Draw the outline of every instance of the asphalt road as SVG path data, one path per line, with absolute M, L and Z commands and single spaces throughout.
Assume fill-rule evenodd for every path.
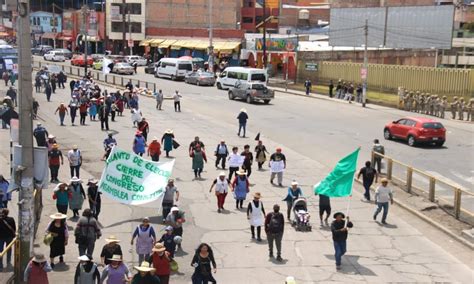
M 236 123 L 235 117 L 242 106 L 247 108 L 250 118 L 248 129 L 254 133 L 261 132 L 264 137 L 273 138 L 284 146 L 296 149 L 302 154 L 331 167 L 341 157 L 358 147 L 362 146 L 360 166 L 369 158 L 373 139 L 378 138 L 385 146 L 386 154 L 401 162 L 412 166 L 448 182 L 458 185 L 469 190 L 473 190 L 474 178 L 474 124 L 449 120 L 442 120 L 447 129 L 447 141 L 442 149 L 430 146 L 413 148 L 400 141 L 383 141 L 383 126 L 389 122 L 412 114 L 402 111 L 384 107 L 370 105 L 365 109 L 355 104 L 350 105 L 345 102 L 339 102 L 298 97 L 288 94 L 277 92 L 276 99 L 269 105 L 257 104 L 249 105 L 240 101 L 228 101 L 227 92 L 213 87 L 199 87 L 169 80 L 156 78 L 152 75 L 144 73 L 143 68 L 139 68 L 138 75 L 123 77 L 154 82 L 167 96 L 178 90 L 184 95 L 182 105 L 196 112 L 210 115 L 214 118 L 230 123 Z M 445 187 L 440 186 L 436 192 L 452 199 L 452 191 Z M 413 179 L 426 186 L 428 181 L 415 175 Z M 405 178 L 405 172 L 395 167 L 393 172 Z
M 182 113 L 174 113 L 171 101 L 165 101 L 165 111 L 157 111 L 151 98 L 140 98 L 141 110 L 150 122 L 150 137 L 159 136 L 168 128 L 173 128 L 177 139 L 183 146 L 171 154 L 177 158 L 173 174 L 182 197 L 178 205 L 186 212 L 187 220 L 184 227 L 183 252 L 177 255 L 181 273 L 172 276 L 172 283 L 188 283 L 193 270 L 189 265 L 195 248 L 201 242 L 208 242 L 214 249 L 218 265 L 217 280 L 221 283 L 282 283 L 287 275 L 295 276 L 298 283 L 335 282 L 459 282 L 466 283 L 472 280 L 472 263 L 468 262 L 470 255 L 463 247 L 396 206 L 391 207 L 388 226 L 372 221 L 373 205 L 358 201 L 362 187 L 356 184 L 350 212 L 351 220 L 356 224 L 350 233 L 347 255 L 343 259 L 344 268 L 339 272 L 335 271 L 331 235 L 327 228 L 319 229 L 317 199 L 311 193 L 313 184 L 325 176 L 339 158 L 359 146 L 369 145 L 374 136 L 366 137 L 350 129 L 359 127 L 354 120 L 368 120 L 369 112 L 380 113 L 375 110 L 361 110 L 353 106 L 280 94 L 272 105 L 250 105 L 235 101 L 229 102 L 225 92 L 218 92 L 213 88 L 197 88 L 176 82 L 157 80 L 168 95 L 177 88 L 183 93 Z M 283 246 L 283 264 L 268 259 L 267 242 L 257 243 L 250 241 L 249 225 L 244 212 L 235 209 L 231 194 L 227 199 L 224 215 L 216 212 L 215 197 L 207 192 L 211 182 L 219 172 L 213 165 L 214 159 L 211 153 L 201 181 L 194 181 L 187 146 L 196 134 L 206 143 L 209 154 L 223 137 L 230 145 L 254 144 L 253 137 L 260 130 L 263 140 L 270 150 L 281 146 L 288 159 L 288 167 L 283 184 L 288 185 L 293 178 L 299 181 L 309 201 L 309 209 L 312 216 L 313 232 L 296 232 L 290 225 L 286 224 Z M 40 119 L 50 132 L 56 135 L 60 148 L 65 152 L 74 144 L 78 144 L 84 157 L 80 178 L 100 177 L 104 162 L 99 160 L 102 154 L 102 141 L 106 134 L 100 131 L 99 123 L 87 121 L 87 125 L 71 127 L 68 116 L 64 127 L 59 126 L 54 110 L 60 102 L 69 100 L 68 90 L 60 90 L 52 96 L 52 103 L 46 103 L 44 94 L 34 94 L 40 104 Z M 97 241 L 94 257 L 97 261 L 105 237 L 114 234 L 120 239 L 127 266 L 137 265 L 137 256 L 129 243 L 132 232 L 143 216 L 149 216 L 155 229 L 159 231 L 163 228 L 160 224 L 161 217 L 154 202 L 145 206 L 126 206 L 113 201 L 104 196 L 101 217 L 104 237 Z M 267 211 L 276 203 L 286 206 L 282 201 L 287 189 L 271 186 L 268 181 L 270 172 L 266 171 L 253 171 L 251 193 L 260 191 Z M 77 248 L 72 239 L 67 247 L 66 265 L 58 265 L 50 276 L 51 283 L 71 283 L 77 261 Z M 125 112 L 124 116 L 111 123 L 111 129 L 116 130 L 119 148 L 130 150 L 134 131 L 129 113 Z M 237 138 L 236 116 L 241 107 L 246 107 L 250 116 L 249 127 L 249 139 Z M 52 185 L 44 193 L 44 210 L 39 232 L 46 227 L 49 215 L 56 210 L 51 195 Z M 8 143 L 0 143 L 0 171 L 6 173 L 9 155 Z M 333 211 L 347 211 L 348 198 L 332 199 Z M 48 254 L 48 249 L 42 243 L 42 235 L 39 233 L 36 250 Z M 60 180 L 69 180 L 69 170 L 65 164 L 60 171 Z M 0 141 L 8 142 L 8 131 L 0 131 Z M 362 156 L 368 156 L 368 146 L 365 146 Z M 75 221 L 68 220 L 69 226 L 74 227 Z M 334 112 L 340 113 L 339 119 L 335 118 Z M 335 121 L 339 128 L 330 127 Z

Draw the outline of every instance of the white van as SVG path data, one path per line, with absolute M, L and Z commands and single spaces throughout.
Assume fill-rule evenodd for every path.
M 262 84 L 266 85 L 267 79 L 267 75 L 266 70 L 262 69 L 243 67 L 227 67 L 224 71 L 220 73 L 219 78 L 218 76 L 216 85 L 218 89 L 228 89 L 234 87 L 237 81 L 257 82 L 261 82 Z
M 193 68 L 192 60 L 183 60 L 176 58 L 163 58 L 156 64 L 155 71 L 155 77 L 165 78 L 169 78 L 175 80 L 179 79 L 183 80 L 188 73 L 192 72 Z

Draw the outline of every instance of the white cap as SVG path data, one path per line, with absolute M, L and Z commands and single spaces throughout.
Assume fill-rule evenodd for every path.
M 173 206 L 175 207 L 172 207 L 170 211 L 172 212 L 179 211 L 179 208 L 177 206 Z
M 83 261 L 90 261 L 91 260 L 87 255 L 83 255 L 79 257 L 78 256 L 78 260 Z

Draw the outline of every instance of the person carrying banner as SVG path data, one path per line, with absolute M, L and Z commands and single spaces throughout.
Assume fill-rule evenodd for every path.
M 331 229 L 334 247 L 335 251 L 336 269 L 339 270 L 341 269 L 341 260 L 342 256 L 346 253 L 346 242 L 348 235 L 348 228 L 353 228 L 353 223 L 349 219 L 348 215 L 346 220 L 344 220 L 345 216 L 342 212 L 338 212 L 333 215 L 334 219 L 331 225 Z M 347 220 L 347 224 L 346 223 Z

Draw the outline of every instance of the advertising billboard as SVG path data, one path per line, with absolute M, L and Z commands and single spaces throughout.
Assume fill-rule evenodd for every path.
M 359 47 L 365 44 L 365 25 L 367 20 L 368 34 L 368 47 L 405 48 L 421 48 L 450 49 L 452 42 L 452 36 L 454 16 L 454 5 L 444 5 L 440 6 L 414 6 L 392 7 L 360 8 L 331 8 L 330 17 L 329 44 L 332 46 L 344 46 Z

